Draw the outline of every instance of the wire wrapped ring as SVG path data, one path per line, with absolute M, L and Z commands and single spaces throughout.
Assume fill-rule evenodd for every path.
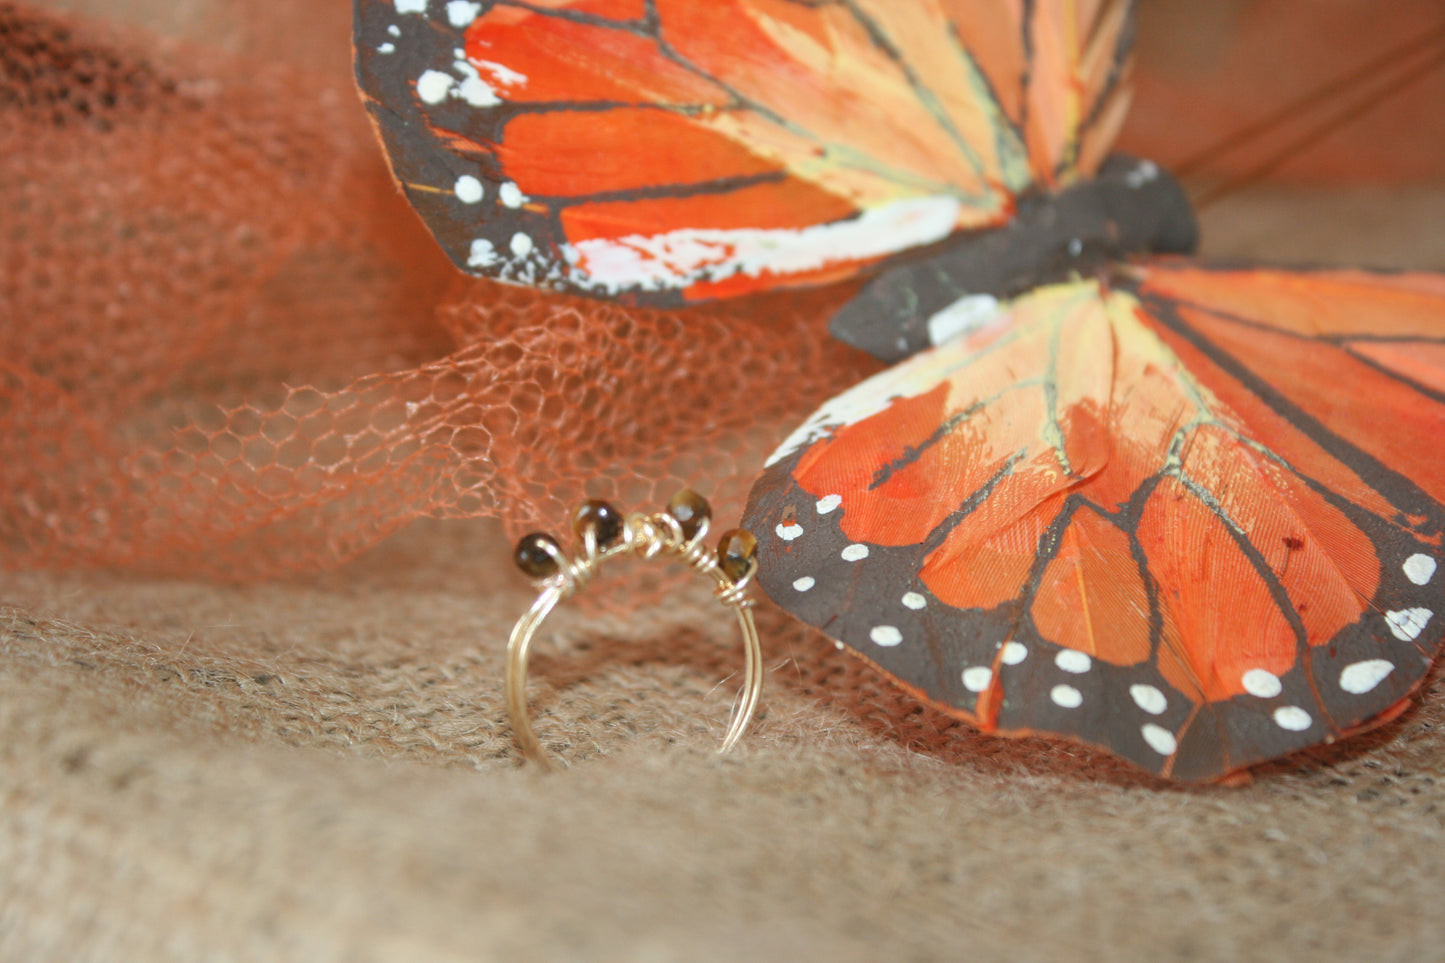
M 533 731 L 526 706 L 525 689 L 529 649 L 537 629 L 556 606 L 583 588 L 605 560 L 629 554 L 650 558 L 661 555 L 676 557 L 715 581 L 715 597 L 735 612 L 744 638 L 744 680 L 741 696 L 719 750 L 723 754 L 734 747 L 750 722 L 762 689 L 762 668 L 760 644 L 746 590 L 757 569 L 756 539 L 745 529 L 732 529 L 721 536 L 715 553 L 704 546 L 711 522 L 711 508 L 703 497 L 686 488 L 673 497 L 664 511 L 651 514 L 633 513 L 623 517 L 607 502 L 590 499 L 574 511 L 572 526 L 580 547 L 576 557 L 569 558 L 552 535 L 538 532 L 525 535 L 516 546 L 514 558 L 519 568 L 531 578 L 540 595 L 511 631 L 507 651 L 506 700 L 515 740 L 525 755 L 551 769 L 553 765 Z

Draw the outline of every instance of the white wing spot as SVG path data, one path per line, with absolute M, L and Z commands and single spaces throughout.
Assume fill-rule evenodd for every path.
M 471 0 L 451 0 L 447 4 L 446 11 L 450 23 L 454 28 L 463 29 L 469 26 L 481 13 L 482 4 Z
M 417 80 L 417 93 L 423 102 L 433 105 L 438 104 L 447 98 L 456 82 L 454 77 L 446 73 L 435 70 L 427 70 Z
M 1272 698 L 1279 695 L 1282 691 L 1282 685 L 1279 678 L 1266 670 L 1257 668 L 1246 671 L 1241 678 L 1241 684 L 1247 693 L 1259 698 Z
M 1129 691 L 1132 699 L 1140 709 L 1152 715 L 1159 715 L 1167 709 L 1167 699 L 1161 690 L 1151 685 L 1143 684 L 1130 685 Z
M 1394 670 L 1395 664 L 1383 659 L 1372 659 L 1351 664 L 1342 670 L 1339 682 L 1341 689 L 1352 694 L 1362 694 L 1372 691 Z
M 1125 175 L 1126 185 L 1133 189 L 1139 189 L 1145 184 L 1157 178 L 1160 170 L 1154 162 L 1147 160 L 1141 160 L 1136 167 Z
M 395 44 L 388 42 L 384 42 L 377 47 L 378 52 L 382 54 L 390 54 L 394 53 L 396 49 Z
M 477 238 L 472 243 L 467 263 L 469 267 L 483 268 L 491 266 L 500 260 L 493 244 L 490 240 L 483 238 Z
M 1430 581 L 1436 571 L 1437 565 L 1436 561 L 1429 556 L 1417 553 L 1409 557 L 1402 566 L 1402 570 L 1409 580 L 1417 585 L 1425 585 Z
M 811 589 L 816 584 L 816 580 L 810 576 L 804 576 L 797 579 L 792 583 L 792 587 L 799 592 L 805 592 Z
M 845 649 L 845 645 L 842 641 L 838 640 L 834 640 L 834 645 L 837 650 L 841 650 Z
M 1050 693 L 1051 700 L 1060 707 L 1070 709 L 1079 707 L 1082 703 L 1083 699 L 1079 690 L 1071 686 L 1061 684 L 1053 687 Z
M 504 87 L 516 87 L 525 85 L 528 80 L 528 76 L 497 62 L 476 59 L 471 61 L 478 70 L 488 74 L 494 83 Z
M 455 194 L 460 201 L 466 204 L 474 204 L 480 202 L 484 196 L 484 188 L 482 182 L 476 177 L 469 175 L 463 175 L 457 179 L 454 188 Z
M 1177 740 L 1173 733 L 1166 729 L 1153 723 L 1147 723 L 1141 727 L 1141 733 L 1146 743 L 1162 756 L 1171 756 L 1177 749 Z
M 499 199 L 504 206 L 515 209 L 520 207 L 528 199 L 514 182 L 506 182 L 499 187 Z
M 816 504 L 816 510 L 818 514 L 823 515 L 830 513 L 836 509 L 842 502 L 842 497 L 837 494 L 829 494 L 818 500 Z
M 496 106 L 502 103 L 496 92 L 484 81 L 469 64 L 458 63 L 457 68 L 468 75 L 463 80 L 457 90 L 458 95 L 469 104 L 477 108 Z
M 514 234 L 510 242 L 510 248 L 513 254 L 519 258 L 526 257 L 534 248 L 533 242 L 529 235 L 521 232 Z
M 1313 721 L 1308 712 L 1298 706 L 1284 706 L 1275 710 L 1273 717 L 1275 722 L 1280 728 L 1291 731 L 1303 731 L 1309 728 Z
M 986 666 L 975 666 L 964 670 L 962 674 L 962 681 L 965 688 L 974 693 L 981 693 L 987 690 L 992 681 L 993 674 L 992 669 Z
M 775 533 L 777 537 L 785 541 L 791 541 L 799 537 L 804 533 L 804 529 L 799 525 L 795 523 L 790 523 L 786 524 L 780 523 L 775 527 Z
M 394 4 L 396 11 L 400 15 L 412 14 L 416 13 L 425 14 L 427 9 L 427 0 L 395 0 Z
M 1064 649 L 1055 656 L 1055 664 L 1062 670 L 1075 674 L 1083 674 L 1091 669 L 1092 661 L 1088 655 L 1078 650 Z
M 904 594 L 901 599 L 902 604 L 906 607 L 913 610 L 920 610 L 926 607 L 926 599 L 922 594 L 910 591 Z
M 401 30 L 398 25 L 392 24 L 387 29 L 388 34 L 394 37 L 401 37 Z
M 853 543 L 844 548 L 841 553 L 841 558 L 846 561 L 852 562 L 861 560 L 868 557 L 869 553 L 868 547 L 860 543 Z
M 1008 665 L 1016 665 L 1021 663 L 1028 657 L 1028 649 L 1023 643 L 1011 641 L 1002 646 L 1000 657 L 1002 663 Z
M 903 638 L 901 631 L 896 627 L 888 625 L 879 625 L 871 629 L 870 638 L 876 645 L 887 647 L 896 646 L 902 642 Z
M 999 311 L 999 302 L 994 296 L 985 294 L 976 294 L 962 297 L 930 317 L 926 323 L 931 344 L 938 346 L 965 334 L 973 332 L 995 318 Z
M 1394 636 L 1403 641 L 1414 641 L 1421 633 L 1434 613 L 1430 610 L 1425 608 L 1413 608 L 1404 610 L 1387 612 L 1385 617 Z
M 585 239 L 578 242 L 579 260 L 573 279 L 599 293 L 616 293 L 625 289 L 662 290 L 683 288 L 702 278 L 719 281 L 739 274 L 755 278 L 765 274 L 788 275 L 852 261 L 866 260 L 944 239 L 954 231 L 961 202 L 948 194 L 900 199 L 866 208 L 857 217 L 803 228 L 684 228 L 659 234 Z

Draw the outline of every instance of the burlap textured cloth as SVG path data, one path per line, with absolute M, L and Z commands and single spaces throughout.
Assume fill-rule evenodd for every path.
M 500 699 L 505 634 L 531 597 L 494 522 L 425 522 L 338 571 L 241 586 L 113 573 L 6 572 L 0 576 L 0 960 L 435 960 L 458 959 L 699 960 L 1208 959 L 1423 960 L 1445 952 L 1445 682 L 1438 671 L 1406 715 L 1372 734 L 1267 768 L 1246 787 L 1179 788 L 1150 781 L 1111 759 L 1062 742 L 993 740 L 913 703 L 826 642 L 761 609 L 767 672 L 762 718 L 735 755 L 714 755 L 735 689 L 739 643 L 727 612 L 688 589 L 646 610 L 565 608 L 549 624 L 532 667 L 534 718 L 543 741 L 571 762 L 565 773 L 545 774 L 516 760 Z M 1445 267 L 1445 194 L 1424 190 L 1261 195 L 1222 207 L 1205 220 L 1216 253 Z M 627 570 L 593 587 L 626 598 Z
M 737 667 L 735 627 L 704 594 L 631 616 L 599 617 L 564 609 L 533 664 L 533 706 L 543 741 L 572 761 L 565 773 L 546 774 L 515 760 L 500 700 L 506 629 L 529 601 L 493 531 L 427 524 L 393 540 L 363 562 L 301 584 L 237 587 L 108 576 L 9 575 L 0 616 L 0 954 L 6 960 L 797 959 L 1213 959 L 1412 960 L 1437 958 L 1445 933 L 1439 905 L 1445 868 L 1445 688 L 1437 677 L 1416 709 L 1377 733 L 1267 770 L 1249 787 L 1183 789 L 1151 783 L 1104 757 L 1061 743 L 990 739 L 910 703 L 829 645 L 763 613 L 768 675 L 763 717 L 736 755 L 716 757 Z

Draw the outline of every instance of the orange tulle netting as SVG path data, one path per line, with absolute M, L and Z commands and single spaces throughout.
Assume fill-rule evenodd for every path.
M 458 276 L 395 190 L 349 78 L 350 0 L 281 4 L 260 0 L 54 0 L 46 5 L 0 1 L 0 564 L 10 567 L 118 566 L 239 578 L 337 563 L 419 516 L 503 518 L 511 536 L 534 526 L 556 529 L 581 496 L 611 497 L 628 508 L 656 505 L 685 483 L 712 495 L 721 518 L 735 517 L 749 480 L 772 445 L 822 400 L 876 366 L 825 337 L 824 320 L 847 292 L 780 295 L 679 312 L 645 311 L 474 282 Z M 1175 59 L 1151 72 L 1145 57 L 1139 79 L 1140 118 L 1175 117 L 1145 87 L 1193 89 Z M 1177 128 L 1143 123 L 1126 147 L 1167 160 Z M 1269 40 L 1285 26 L 1229 21 L 1229 31 Z M 1411 2 L 1392 15 L 1433 22 L 1433 4 Z M 1341 31 L 1377 7 L 1343 3 Z M 59 6 L 87 7 L 106 22 L 72 20 Z M 154 22 L 185 41 L 136 28 Z
M 513 535 L 532 526 L 557 527 L 584 494 L 649 508 L 686 483 L 714 496 L 719 516 L 736 516 L 748 481 L 772 443 L 821 399 L 859 377 L 872 363 L 826 339 L 822 326 L 837 293 L 774 296 L 699 310 L 650 312 L 460 279 L 395 191 L 345 70 L 312 71 L 66 20 L 36 7 L 0 2 L 0 543 L 8 567 L 102 565 L 247 578 L 347 559 L 416 517 L 500 517 Z M 289 36 L 300 26 L 344 45 L 346 3 L 298 25 L 248 3 Z

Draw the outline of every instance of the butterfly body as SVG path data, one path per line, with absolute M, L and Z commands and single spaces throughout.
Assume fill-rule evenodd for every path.
M 1103 747 L 1161 776 L 1206 781 L 1394 718 L 1439 651 L 1445 598 L 1445 280 L 1437 275 L 1209 268 L 1153 254 L 1192 250 L 1195 224 L 1174 181 L 1143 162 L 1103 162 L 1128 97 L 1129 4 L 1115 0 L 789 2 L 781 0 L 557 0 L 544 3 L 357 0 L 357 78 L 402 187 L 459 267 L 492 278 L 650 305 L 673 305 L 767 289 L 871 277 L 831 323 L 834 335 L 897 364 L 829 401 L 782 443 L 755 483 L 743 521 L 759 538 L 759 583 L 778 604 L 874 663 L 920 697 L 993 732 L 1057 734 Z
M 912 254 L 883 269 L 830 319 L 831 335 L 890 364 L 950 338 L 973 316 L 1002 300 L 1072 275 L 1092 273 L 1098 268 L 1137 253 L 1192 254 L 1198 241 L 1197 223 L 1181 188 L 1171 176 L 1152 163 L 1115 155 L 1107 160 L 1097 175 L 1053 194 L 1020 198 L 1014 218 L 1004 225 L 955 235 L 932 252 Z

